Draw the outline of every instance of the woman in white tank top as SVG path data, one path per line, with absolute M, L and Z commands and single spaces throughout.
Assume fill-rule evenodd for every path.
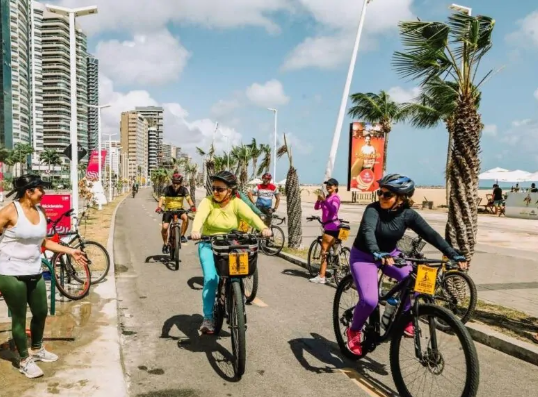
M 21 359 L 19 367 L 19 371 L 31 379 L 44 375 L 34 361 L 53 362 L 59 358 L 55 355 L 45 350 L 42 344 L 45 322 L 48 313 L 46 289 L 44 281 L 41 276 L 41 247 L 54 252 L 64 253 L 72 256 L 77 262 L 87 262 L 86 258 L 81 251 L 66 247 L 46 239 L 47 225 L 45 214 L 39 204 L 44 194 L 44 187 L 48 184 L 35 175 L 24 175 L 14 180 L 14 189 L 6 197 L 17 194 L 14 202 L 0 210 L 0 230 L 4 232 L 0 238 L 0 288 L 6 303 L 12 314 L 12 330 L 13 338 Z M 26 318 L 27 306 L 29 306 L 33 315 L 30 326 L 32 341 L 30 353 L 27 346 L 26 325 Z

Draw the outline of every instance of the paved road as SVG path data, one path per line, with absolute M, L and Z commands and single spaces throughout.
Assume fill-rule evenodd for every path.
M 201 321 L 201 269 L 192 243 L 183 248 L 180 269 L 177 273 L 158 260 L 161 244 L 159 236 L 159 216 L 154 213 L 155 204 L 148 190 L 143 190 L 135 199 L 127 198 L 119 209 L 116 222 L 115 247 L 118 295 L 122 328 L 123 359 L 131 396 L 272 396 L 385 396 L 396 395 L 388 363 L 388 346 L 384 345 L 361 362 L 355 363 L 343 359 L 335 344 L 331 321 L 331 311 L 334 287 L 309 284 L 302 269 L 280 259 L 260 257 L 260 289 L 258 303 L 247 307 L 248 318 L 246 374 L 240 382 L 231 382 L 232 368 L 227 360 L 231 346 L 229 337 L 216 338 L 198 335 L 197 329 Z M 496 397 L 509 395 L 535 396 L 538 385 L 536 367 L 478 344 L 481 367 L 480 396 Z M 161 337 L 164 329 L 170 337 Z

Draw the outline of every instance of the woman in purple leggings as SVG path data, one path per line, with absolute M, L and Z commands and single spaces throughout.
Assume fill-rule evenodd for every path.
M 418 213 L 411 208 L 411 198 L 415 189 L 415 184 L 409 177 L 398 174 L 389 174 L 379 181 L 380 188 L 377 193 L 380 201 L 368 205 L 363 215 L 358 234 L 351 249 L 350 262 L 352 275 L 359 294 L 359 302 L 354 311 L 353 321 L 351 327 L 347 329 L 348 347 L 355 355 L 362 355 L 361 342 L 361 331 L 367 319 L 378 304 L 378 270 L 382 267 L 383 273 L 399 282 L 411 272 L 411 265 L 400 268 L 395 267 L 393 258 L 399 255 L 396 245 L 409 227 L 425 240 L 451 259 L 459 262 L 462 269 L 467 268 L 466 258 L 458 253 L 432 228 L 425 221 Z M 405 329 L 405 335 L 412 337 L 415 331 L 411 322 Z M 405 311 L 410 308 L 409 300 L 405 305 Z

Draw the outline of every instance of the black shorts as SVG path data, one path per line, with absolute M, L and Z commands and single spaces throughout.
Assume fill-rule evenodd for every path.
M 339 230 L 324 230 L 324 234 L 328 235 L 335 238 L 338 238 L 339 234 Z
M 171 222 L 173 219 L 173 213 L 168 212 L 164 212 L 162 218 L 162 223 L 171 223 Z M 180 214 L 183 215 L 183 213 Z

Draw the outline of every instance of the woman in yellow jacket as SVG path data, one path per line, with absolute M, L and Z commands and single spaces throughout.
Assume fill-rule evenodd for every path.
M 263 237 L 270 237 L 272 233 L 263 222 L 237 195 L 237 179 L 235 175 L 227 171 L 222 171 L 211 177 L 213 195 L 202 200 L 197 210 L 191 233 L 192 240 L 199 240 L 202 235 L 208 236 L 222 234 L 226 234 L 238 229 L 240 220 L 244 220 L 251 226 L 262 232 Z M 209 242 L 201 242 L 198 246 L 198 251 L 203 272 L 204 282 L 202 294 L 203 310 L 204 319 L 200 329 L 203 334 L 214 334 L 213 306 L 219 279 L 216 270 L 213 253 Z

